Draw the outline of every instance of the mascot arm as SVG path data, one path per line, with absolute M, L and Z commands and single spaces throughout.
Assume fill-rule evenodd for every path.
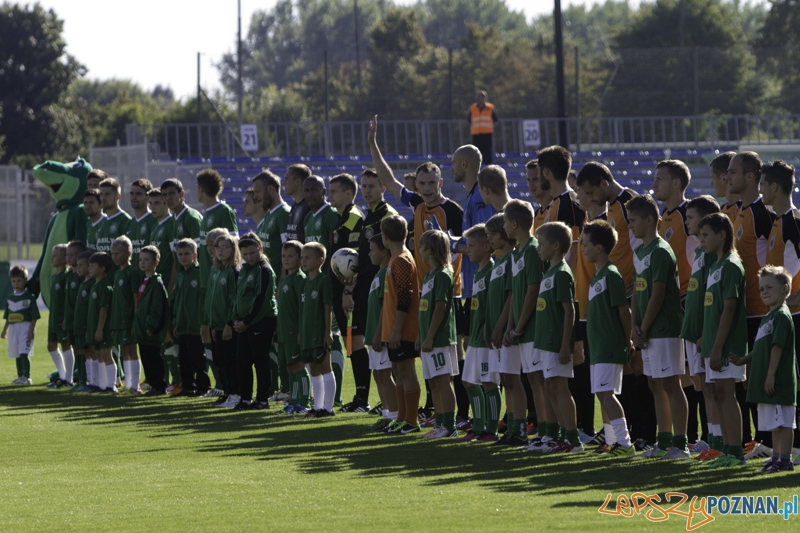
M 49 240 L 56 220 L 54 215 L 49 221 L 43 241 L 43 249 L 33 273 L 30 277 L 26 287 L 34 296 L 38 297 L 41 291 L 40 282 L 40 274 L 42 269 L 43 263 L 47 258 L 48 262 L 50 254 L 47 254 L 45 248 Z
M 67 231 L 68 241 L 80 241 L 86 244 L 87 236 L 87 230 L 88 218 L 85 213 L 83 208 L 83 204 L 70 208 L 68 219 L 68 224 Z

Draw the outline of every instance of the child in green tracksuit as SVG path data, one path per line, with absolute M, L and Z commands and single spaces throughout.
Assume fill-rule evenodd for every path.
M 85 358 L 76 346 L 76 339 L 74 334 L 75 304 L 84 277 L 77 272 L 77 264 L 78 256 L 87 249 L 82 241 L 71 241 L 67 247 L 66 259 L 68 267 L 65 285 L 65 295 L 63 305 L 63 318 L 62 327 L 68 339 L 71 355 L 67 356 L 67 350 L 64 354 L 65 372 L 69 381 L 73 381 L 75 384 L 70 390 L 78 391 L 86 384 L 85 365 Z
M 210 388 L 210 380 L 206 369 L 207 361 L 200 333 L 201 310 L 199 304 L 200 269 L 197 263 L 197 245 L 194 240 L 187 238 L 180 240 L 174 248 L 180 268 L 177 273 L 175 285 L 172 296 L 172 313 L 173 335 L 178 344 L 182 387 L 181 396 L 202 396 L 208 393 Z
M 132 331 L 134 340 L 138 343 L 143 366 L 151 388 L 145 395 L 150 396 L 164 395 L 166 387 L 164 376 L 164 364 L 160 349 L 165 337 L 169 311 L 167 292 L 160 275 L 155 272 L 160 258 L 160 253 L 155 246 L 149 245 L 142 248 L 139 255 L 139 267 L 144 275 L 136 295 L 138 301 L 135 312 Z
M 131 261 L 133 246 L 127 236 L 121 236 L 113 241 L 111 248 L 112 259 L 117 268 L 114 274 L 114 297 L 111 304 L 110 315 L 110 323 L 114 344 L 120 347 L 126 388 L 121 394 L 136 395 L 140 394 L 139 383 L 141 367 L 132 332 L 133 320 L 135 306 L 134 299 L 142 279 L 142 272 L 138 264 L 132 266 Z
M 96 360 L 96 372 L 92 392 L 116 393 L 115 381 L 117 374 L 117 368 L 112 355 L 113 340 L 110 328 L 109 312 L 111 304 L 113 291 L 113 262 L 111 256 L 104 252 L 96 252 L 89 259 L 89 274 L 95 281 L 91 288 L 87 310 L 86 341 L 91 351 L 91 357 Z
M 289 376 L 290 388 L 290 397 L 283 410 L 284 414 L 304 414 L 308 412 L 310 391 L 310 376 L 301 356 L 299 343 L 297 342 L 301 297 L 306 277 L 304 273 L 300 268 L 300 258 L 302 245 L 299 241 L 291 240 L 283 244 L 281 256 L 282 267 L 287 274 L 280 281 L 277 293 L 278 322 L 277 339 L 279 361 L 285 362 Z
M 90 293 L 95 281 L 89 274 L 89 259 L 94 253 L 90 250 L 86 250 L 78 255 L 77 260 L 76 273 L 81 278 L 74 304 L 72 333 L 74 338 L 74 346 L 81 354 L 83 361 L 83 366 L 79 368 L 79 374 L 82 370 L 81 378 L 78 384 L 77 392 L 91 392 L 91 385 L 96 384 L 96 375 L 97 363 L 93 350 L 87 341 L 87 318 Z
M 71 386 L 72 376 L 66 373 L 67 361 L 70 367 L 74 365 L 73 353 L 69 344 L 68 333 L 63 326 L 67 279 L 69 273 L 66 260 L 67 244 L 59 244 L 53 247 L 51 258 L 51 264 L 54 270 L 51 281 L 50 313 L 48 323 L 48 341 L 47 348 L 56 367 L 59 376 L 53 375 L 49 388 L 59 388 L 65 385 Z

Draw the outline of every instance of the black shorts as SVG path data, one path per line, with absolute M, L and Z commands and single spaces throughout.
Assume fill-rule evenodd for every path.
M 353 292 L 354 304 L 354 309 L 352 313 L 352 336 L 364 335 L 366 323 L 366 315 L 367 297 L 360 297 L 358 291 L 358 285 Z M 334 287 L 332 302 L 332 309 L 338 326 L 342 336 L 346 336 L 347 328 L 347 313 L 342 309 L 343 288 L 338 291 Z
M 388 355 L 391 362 L 398 362 L 406 360 L 412 360 L 420 355 L 419 354 L 415 347 L 415 343 L 407 341 L 400 341 L 400 347 L 396 349 L 388 348 Z
M 587 340 L 587 324 L 585 320 L 576 320 L 574 328 L 574 336 L 576 342 L 585 341 Z M 584 342 L 584 352 L 586 353 L 588 346 L 588 342 Z
M 456 335 L 469 336 L 470 330 L 470 313 L 471 299 L 469 298 L 461 299 L 463 298 L 454 298 L 453 305 L 455 315 L 456 329 Z

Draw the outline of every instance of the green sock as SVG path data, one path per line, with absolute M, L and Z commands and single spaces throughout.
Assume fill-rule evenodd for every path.
M 730 446 L 725 444 L 722 445 L 721 451 L 723 455 L 728 455 Z
M 337 364 L 332 364 L 332 370 L 334 375 L 336 386 L 336 392 L 334 398 L 334 405 L 342 405 L 342 376 L 343 374 L 341 366 Z
M 296 378 L 298 381 L 298 405 L 308 408 L 309 404 L 310 390 L 310 376 L 307 369 L 305 367 L 300 373 L 296 374 Z
M 723 437 L 714 435 L 712 439 L 712 441 L 711 448 L 717 451 L 722 451 L 723 449 Z
M 472 433 L 477 434 L 481 434 L 485 429 L 485 419 L 487 408 L 486 400 L 483 389 L 480 385 L 473 385 L 466 388 L 469 398 L 470 405 L 472 406 L 473 418 L 473 422 Z
M 443 413 L 442 418 L 441 425 L 445 427 L 449 432 L 455 431 L 455 411 L 450 411 L 452 412 Z
M 523 439 L 527 439 L 527 420 L 523 418 L 524 419 L 513 419 L 512 426 L 514 429 L 513 435 L 519 437 Z
M 291 374 L 289 374 L 285 363 L 281 362 L 279 365 L 280 385 L 280 391 L 286 394 L 290 393 L 292 385 L 292 378 L 290 378 Z
M 172 356 L 166 356 L 167 364 L 169 367 L 171 378 L 170 384 L 177 384 L 182 382 L 178 357 Z
M 30 367 L 31 369 L 30 360 L 28 354 L 23 354 L 19 356 L 22 361 L 22 364 L 23 376 L 27 378 L 30 378 Z
M 497 435 L 498 432 L 499 416 L 502 400 L 502 396 L 499 387 L 497 387 L 485 392 L 486 402 L 486 432 L 492 435 Z
M 579 431 L 576 429 L 572 430 L 565 430 L 565 435 L 566 439 L 571 445 L 576 446 L 580 446 Z
M 565 428 L 564 428 L 559 425 L 558 438 L 558 440 L 562 441 L 566 440 L 566 432 Z
M 299 383 L 296 377 L 296 374 L 288 374 L 289 384 L 288 382 L 289 405 L 293 406 L 297 404 L 297 398 L 298 400 L 297 390 Z
M 434 422 L 435 427 L 438 427 L 442 425 L 443 421 L 444 413 L 439 413 L 437 410 L 434 414 L 435 418 L 435 424 Z
M 23 368 L 21 356 L 15 359 L 15 360 L 18 377 L 23 377 L 24 373 Z
M 87 383 L 86 364 L 86 359 L 85 355 L 78 355 L 76 358 L 76 366 L 78 374 L 78 382 L 84 385 L 88 384 Z
M 547 422 L 546 424 L 547 426 L 546 435 L 551 438 L 557 440 L 559 436 L 559 431 L 560 429 L 558 423 Z
M 274 350 L 275 346 L 274 345 L 270 348 L 269 357 L 269 362 L 271 373 L 271 391 L 277 391 L 280 387 L 279 382 L 280 368 L 279 370 L 278 358 L 277 354 Z
M 687 450 L 688 441 L 686 435 L 674 435 L 672 439 L 672 446 L 677 448 L 681 450 Z
M 672 445 L 672 432 L 659 432 L 657 435 L 657 445 L 660 450 L 665 451 L 669 449 Z
M 731 445 L 733 446 L 729 446 L 729 455 L 731 455 L 735 457 L 740 460 L 744 459 L 743 448 L 740 444 L 735 446 Z
M 548 425 L 546 421 L 537 421 L 537 426 L 536 430 L 537 432 L 537 436 L 540 438 L 545 436 L 547 432 L 547 427 Z

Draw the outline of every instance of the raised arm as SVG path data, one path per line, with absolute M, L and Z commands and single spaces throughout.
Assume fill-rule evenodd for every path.
M 369 126 L 368 142 L 370 147 L 374 167 L 383 186 L 396 197 L 400 200 L 403 186 L 394 176 L 392 170 L 384 159 L 380 151 L 376 141 L 377 127 L 377 114 L 372 119 Z

